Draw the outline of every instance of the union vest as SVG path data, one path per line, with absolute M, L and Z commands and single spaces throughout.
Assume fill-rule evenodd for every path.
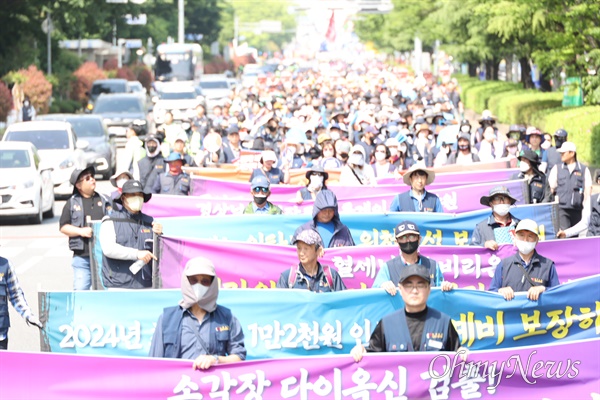
M 406 265 L 400 256 L 394 258 L 387 262 L 388 269 L 391 281 L 396 285 L 399 283 L 401 271 Z M 427 268 L 430 272 L 430 278 L 432 283 L 436 281 L 436 272 L 437 262 L 427 257 L 420 255 L 420 264 Z
M 428 307 L 423 333 L 421 341 L 420 351 L 434 351 L 455 350 L 453 349 L 447 349 L 448 331 L 451 322 L 449 316 L 435 309 Z M 400 352 L 415 351 L 413 347 L 410 333 L 408 329 L 405 310 L 401 309 L 382 318 L 383 329 L 386 345 L 386 352 Z
M 546 183 L 547 179 L 545 175 L 539 175 L 535 174 L 532 178 L 528 186 L 529 194 L 529 203 L 532 204 L 542 203 L 545 197 L 545 191 Z M 517 174 L 517 179 L 522 179 L 526 176 L 522 173 Z
M 410 195 L 410 191 L 408 191 L 397 195 L 399 204 L 402 211 L 407 212 L 433 212 L 435 209 L 438 197 L 434 194 L 426 191 L 424 199 L 422 200 L 423 210 L 416 210 L 413 199 Z
M 599 194 L 596 194 L 591 197 L 591 209 L 590 222 L 588 228 L 587 237 L 595 236 L 600 236 L 600 211 Z
M 277 206 L 267 201 L 268 212 L 266 213 L 269 215 L 278 215 L 282 214 L 282 210 Z M 243 213 L 246 214 L 255 214 L 253 207 L 253 202 L 250 202 L 245 208 Z
M 9 262 L 6 258 L 0 257 L 0 334 L 6 335 L 10 326 L 9 312 L 8 305 L 8 287 L 7 282 L 9 266 Z
M 78 193 L 74 193 L 70 199 L 70 209 L 71 225 L 78 227 L 84 227 L 86 222 L 84 215 L 82 196 Z M 69 237 L 69 246 L 70 250 L 84 250 L 84 241 L 81 236 Z M 94 193 L 94 198 L 97 194 L 101 198 L 102 206 L 102 210 L 104 215 L 111 211 L 112 207 L 112 200 L 108 197 L 102 194 Z
M 159 174 L 160 188 L 159 194 L 184 195 L 188 195 L 190 190 L 190 177 L 187 173 L 182 173 L 176 176 L 166 173 Z
M 119 211 L 114 211 L 109 218 L 104 218 L 103 223 L 106 221 L 113 221 L 117 243 L 123 246 L 140 250 L 145 250 L 145 241 L 153 238 L 152 226 L 153 218 L 143 213 L 133 214 L 124 209 Z M 138 289 L 151 287 L 152 283 L 152 266 L 151 262 L 145 265 L 137 274 L 133 275 L 128 268 L 137 260 L 121 260 L 108 257 L 103 255 L 102 277 L 104 286 L 108 288 L 123 288 Z
M 557 194 L 559 198 L 559 207 L 563 209 L 570 209 L 581 210 L 583 207 L 583 202 L 585 178 L 585 174 L 587 167 L 583 166 L 577 161 L 576 165 L 572 173 L 569 173 L 567 165 L 563 163 L 558 167 L 557 176 Z
M 518 253 L 503 260 L 502 273 L 502 278 L 501 287 L 506 287 L 510 286 L 514 292 L 527 291 L 533 286 L 525 276 L 523 267 L 520 256 Z M 550 274 L 553 261 L 545 257 L 541 256 L 536 252 L 532 258 L 530 266 L 527 272 L 536 285 L 534 286 L 543 286 L 548 287 Z
M 209 327 L 210 333 L 209 343 L 204 344 L 208 347 L 206 355 L 210 355 L 227 356 L 228 343 L 230 339 L 231 326 L 233 317 L 231 311 L 225 307 L 217 305 L 216 310 L 209 314 Z M 162 321 L 164 354 L 164 358 L 180 358 L 183 314 L 186 310 L 179 306 L 168 307 L 163 310 L 163 319 Z M 225 330 L 220 328 L 226 327 Z

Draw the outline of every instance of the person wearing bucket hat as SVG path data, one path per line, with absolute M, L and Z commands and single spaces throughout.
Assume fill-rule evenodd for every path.
M 243 214 L 262 214 L 277 215 L 282 214 L 282 209 L 267 200 L 271 193 L 270 190 L 270 182 L 264 175 L 258 175 L 252 179 L 250 192 L 254 200 L 248 204 L 244 210 Z
M 520 220 L 513 216 L 510 212 L 510 207 L 515 204 L 517 200 L 511 195 L 509 190 L 504 186 L 498 186 L 491 189 L 488 196 L 481 196 L 480 203 L 485 206 L 489 206 L 492 210 L 492 214 L 487 218 L 477 224 L 474 230 L 470 245 L 483 246 L 493 251 L 498 249 L 499 244 L 513 243 L 514 229 Z
M 299 263 L 282 272 L 276 286 L 277 288 L 290 289 L 305 289 L 317 293 L 341 291 L 346 290 L 346 287 L 337 271 L 328 266 L 322 264 L 317 260 L 324 255 L 324 248 L 321 236 L 313 229 L 307 228 L 294 237 L 291 244 L 296 246 L 298 255 Z
M 99 238 L 103 254 L 102 263 L 102 282 L 106 288 L 126 288 L 135 289 L 148 288 L 152 286 L 152 261 L 157 259 L 153 252 L 153 234 L 162 235 L 162 225 L 154 221 L 152 217 L 142 212 L 143 204 L 150 200 L 152 194 L 144 192 L 141 183 L 136 180 L 128 180 L 123 186 L 122 191 L 114 201 L 122 205 L 121 210 L 114 210 L 110 215 L 103 217 L 100 229 Z
M 539 156 L 540 160 L 540 164 L 539 168 L 541 172 L 546 172 L 547 164 L 548 161 L 547 156 L 547 151 L 543 149 L 541 145 L 545 140 L 544 136 L 540 130 L 535 127 L 531 126 L 527 128 L 525 138 L 526 143 L 523 147 L 523 149 L 527 148 L 535 152 Z
M 149 357 L 175 358 L 193 360 L 192 368 L 204 370 L 216 365 L 233 363 L 245 360 L 247 353 L 244 343 L 244 336 L 242 325 L 229 308 L 217 304 L 219 292 L 219 281 L 212 261 L 204 257 L 196 257 L 188 260 L 181 276 L 181 291 L 182 297 L 178 305 L 164 308 L 157 322 L 150 346 Z
M 296 196 L 296 203 L 301 205 L 304 200 L 315 200 L 319 192 L 327 189 L 326 182 L 330 175 L 320 166 L 315 166 L 306 172 L 305 176 L 308 181 L 305 187 L 297 191 Z
M 512 179 L 525 179 L 528 186 L 528 194 L 529 204 L 534 204 L 552 201 L 552 193 L 550 189 L 546 175 L 538 169 L 540 163 L 538 154 L 528 149 L 524 149 L 518 156 L 520 172 L 513 175 Z
M 401 273 L 408 265 L 417 264 L 425 266 L 429 271 L 432 286 L 441 287 L 442 291 L 450 291 L 453 287 L 451 282 L 445 281 L 439 265 L 436 261 L 420 254 L 418 250 L 421 239 L 419 228 L 414 222 L 408 221 L 402 221 L 394 228 L 394 234 L 399 247 L 400 255 L 385 263 L 380 269 L 372 286 L 374 288 L 384 288 L 388 294 L 395 296 L 397 292 L 399 278 Z
M 399 290 L 404 303 L 403 308 L 386 315 L 379 321 L 371 335 L 367 348 L 359 343 L 350 351 L 355 362 L 360 362 L 366 353 L 377 352 L 456 351 L 462 360 L 466 360 L 467 349 L 460 347 L 460 339 L 449 316 L 427 305 L 427 301 L 431 292 L 431 284 L 430 271 L 424 265 L 412 264 L 403 268 L 398 281 Z
M 125 170 L 126 171 L 118 171 L 113 175 L 109 178 L 109 182 L 116 188 L 111 194 L 112 201 L 113 199 L 112 208 L 116 209 L 120 209 L 120 204 L 114 202 L 114 200 L 121 192 L 123 186 L 125 182 L 129 180 L 134 179 L 134 176 L 129 171 Z
M 240 130 L 238 124 L 233 124 L 228 128 L 227 133 L 227 142 L 222 143 L 222 153 L 223 163 L 230 164 L 239 159 L 241 152 L 240 141 Z
M 435 180 L 435 173 L 431 170 L 429 170 L 418 165 L 413 165 L 403 176 L 403 180 L 405 184 L 411 186 L 410 190 L 399 194 L 395 196 L 390 206 L 390 212 L 444 212 L 441 202 L 438 196 L 424 189 Z
M 448 156 L 447 165 L 468 165 L 477 162 L 481 161 L 477 154 L 474 154 L 471 150 L 471 135 L 464 133 L 460 133 L 457 140 L 457 151 L 452 153 Z
M 92 236 L 92 229 L 88 222 L 93 221 L 99 221 L 112 210 L 112 202 L 109 197 L 96 192 L 95 170 L 92 166 L 84 169 L 77 169 L 73 171 L 70 180 L 74 187 L 72 196 L 66 202 L 61 215 L 59 223 L 60 232 L 69 237 L 69 249 L 73 251 L 73 255 L 71 263 L 73 270 L 73 290 L 89 290 L 91 286 L 90 251 L 90 240 Z
M 143 186 L 144 190 L 150 192 L 157 178 L 158 174 L 162 173 L 165 169 L 165 162 L 160 148 L 161 142 L 159 138 L 154 135 L 146 136 L 145 143 L 146 157 L 142 158 L 138 163 L 139 179 Z
M 191 179 L 189 175 L 182 170 L 182 167 L 185 163 L 185 158 L 180 153 L 172 152 L 165 160 L 168 166 L 168 170 L 159 174 L 152 188 L 152 193 L 161 194 L 183 195 L 185 196 L 189 195 Z
M 558 287 L 559 281 L 554 261 L 540 255 L 535 249 L 539 239 L 538 226 L 536 222 L 530 219 L 524 219 L 517 224 L 515 232 L 515 243 L 518 253 L 501 260 L 495 270 L 489 290 L 501 294 L 508 302 L 515 297 L 515 292 L 527 292 L 527 299 L 537 301 L 546 288 Z
M 289 183 L 289 170 L 286 166 L 283 171 L 275 166 L 278 160 L 276 155 L 274 151 L 270 150 L 264 150 L 261 155 L 260 162 L 261 166 L 253 170 L 249 181 L 251 182 L 255 177 L 260 176 L 265 176 L 269 180 L 271 184 Z
M 589 205 L 592 189 L 592 176 L 589 168 L 581 163 L 577 160 L 576 145 L 572 142 L 564 142 L 558 151 L 561 155 L 561 164 L 555 166 L 550 172 L 548 177 L 549 184 L 552 191 L 557 197 L 559 205 L 559 210 L 558 210 L 560 229 L 565 230 L 577 224 L 582 218 L 582 213 L 585 205 Z

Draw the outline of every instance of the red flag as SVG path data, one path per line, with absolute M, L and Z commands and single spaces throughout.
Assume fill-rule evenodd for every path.
M 326 33 L 326 39 L 327 41 L 332 43 L 335 41 L 336 37 L 336 32 L 334 15 L 335 11 L 333 9 L 332 11 L 331 17 L 330 19 L 328 29 Z

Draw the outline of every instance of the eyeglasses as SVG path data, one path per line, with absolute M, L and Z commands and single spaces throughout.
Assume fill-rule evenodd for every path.
M 416 241 L 419 239 L 419 235 L 413 234 L 408 234 L 397 238 L 397 242 L 401 243 L 405 243 L 409 241 L 412 242 Z
M 405 289 L 409 291 L 413 291 L 416 287 L 419 291 L 422 290 L 423 290 L 428 287 L 428 283 L 424 282 L 418 282 L 417 284 L 409 283 L 401 283 L 401 286 Z
M 253 188 L 253 192 L 258 193 L 262 192 L 263 193 L 265 194 L 269 192 L 269 188 L 261 187 L 255 187 L 257 188 Z
M 78 180 L 78 183 L 84 181 L 89 181 L 96 178 L 93 177 L 95 176 L 90 175 L 86 175 L 82 177 Z
M 311 176 L 317 176 L 321 177 L 324 176 L 322 173 L 318 172 L 315 172 L 311 173 Z
M 509 203 L 510 203 L 510 198 L 509 198 L 505 196 L 495 196 L 491 199 L 490 203 L 494 204 Z
M 200 282 L 197 282 L 206 287 L 208 287 L 212 284 L 213 278 L 212 278 L 205 277 L 198 281 Z

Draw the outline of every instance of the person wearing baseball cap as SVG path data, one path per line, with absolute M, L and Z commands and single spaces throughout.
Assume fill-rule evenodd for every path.
M 514 205 L 517 200 L 510 193 L 509 189 L 504 186 L 498 186 L 491 189 L 488 196 L 481 196 L 480 203 L 485 206 L 489 206 L 492 210 L 492 214 L 487 218 L 477 224 L 473 232 L 470 244 L 476 246 L 483 246 L 493 251 L 498 249 L 499 244 L 503 244 L 512 243 L 512 238 L 514 234 L 514 230 L 519 220 L 510 213 L 510 207 Z
M 91 286 L 90 251 L 90 239 L 92 235 L 92 229 L 88 221 L 99 221 L 112 210 L 112 202 L 110 198 L 96 191 L 95 167 L 88 167 L 84 169 L 75 169 L 70 177 L 70 181 L 73 186 L 73 194 L 66 202 L 61 215 L 59 223 L 60 232 L 69 237 L 69 249 L 73 251 L 73 255 L 71 264 L 73 269 L 73 290 L 89 290 Z
M 182 170 L 183 165 L 186 164 L 184 156 L 180 153 L 173 151 L 165 160 L 168 166 L 167 170 L 158 174 L 158 176 L 152 188 L 152 193 L 159 194 L 181 195 L 185 196 L 189 195 L 191 180 L 190 176 Z
M 153 217 L 142 212 L 143 205 L 150 200 L 152 194 L 144 192 L 141 183 L 136 180 L 128 180 L 123 186 L 121 193 L 113 201 L 121 205 L 120 209 L 114 209 L 111 214 L 103 218 L 100 228 L 99 239 L 103 255 L 102 262 L 102 282 L 106 288 L 120 288 L 137 289 L 148 288 L 152 286 L 152 261 L 157 259 L 153 252 L 153 234 L 162 235 L 162 225 L 154 221 Z
M 190 167 L 196 167 L 197 165 L 192 156 L 188 153 L 186 149 L 186 145 L 188 142 L 188 137 L 185 131 L 182 130 L 175 138 L 173 145 L 173 149 L 172 152 L 177 153 L 182 155 L 184 162 L 184 164 Z
M 138 162 L 139 179 L 142 184 L 145 191 L 150 192 L 157 178 L 158 174 L 162 173 L 165 169 L 165 165 L 164 158 L 161 151 L 161 140 L 156 135 L 150 135 L 145 137 L 145 144 L 146 156 Z
M 535 249 L 539 239 L 538 226 L 536 222 L 530 219 L 524 219 L 518 223 L 515 233 L 515 245 L 518 251 L 515 255 L 502 259 L 496 268 L 488 291 L 499 292 L 506 300 L 511 301 L 515 296 L 515 292 L 527 292 L 527 298 L 533 301 L 537 301 L 541 293 L 547 289 L 558 286 L 559 282 L 555 265 L 553 261 L 540 255 Z
M 362 343 L 358 343 L 350 352 L 355 362 L 359 362 L 367 352 L 455 351 L 459 352 L 461 358 L 466 359 L 466 349 L 460 348 L 460 340 L 449 316 L 433 308 L 427 306 L 427 301 L 431 291 L 431 279 L 429 269 L 423 265 L 413 264 L 405 266 L 399 277 L 399 289 L 404 303 L 404 307 L 383 317 L 378 323 L 371 335 L 368 346 L 364 347 Z
M 417 264 L 425 266 L 430 271 L 430 278 L 432 286 L 440 287 L 444 291 L 450 291 L 453 287 L 451 282 L 445 281 L 439 265 L 435 260 L 419 254 L 418 250 L 421 239 L 419 228 L 414 222 L 408 221 L 402 221 L 394 228 L 394 234 L 400 250 L 399 256 L 394 258 L 383 265 L 378 272 L 372 287 L 375 288 L 384 288 L 390 295 L 395 296 L 398 288 L 397 283 L 402 272 L 408 265 Z
M 390 206 L 390 212 L 444 212 L 441 202 L 438 196 L 425 190 L 426 185 L 432 184 L 435 179 L 435 173 L 431 170 L 427 169 L 415 163 L 403 176 L 403 180 L 405 184 L 411 186 L 410 190 L 402 193 L 395 196 Z
M 152 339 L 149 353 L 150 357 L 174 358 L 194 360 L 191 368 L 205 370 L 215 365 L 233 363 L 245 360 L 247 352 L 244 343 L 244 335 L 241 324 L 229 308 L 217 304 L 219 289 L 219 281 L 212 261 L 204 257 L 198 257 L 188 260 L 181 276 L 181 288 L 182 298 L 177 306 L 164 308 L 163 313 L 159 316 Z
M 250 178 L 250 182 L 256 177 L 260 175 L 264 176 L 269 180 L 271 184 L 276 184 L 289 183 L 289 169 L 285 167 L 283 171 L 275 166 L 278 160 L 276 155 L 273 150 L 264 150 L 261 155 L 260 162 L 261 166 L 253 170 Z
M 591 196 L 592 186 L 592 176 L 589 168 L 581 163 L 577 160 L 576 145 L 572 142 L 567 141 L 557 150 L 561 155 L 561 163 L 553 167 L 548 176 L 549 185 L 558 200 L 559 208 L 558 212 L 560 229 L 565 230 L 574 226 L 582 219 L 582 214 L 585 204 L 588 204 Z
M 253 197 L 253 201 L 248 204 L 244 211 L 244 214 L 260 214 L 277 215 L 282 214 L 282 209 L 267 200 L 271 193 L 270 190 L 270 182 L 264 175 L 258 175 L 252 179 L 250 192 Z
M 292 289 L 305 289 L 315 293 L 330 292 L 346 290 L 346 287 L 337 271 L 328 266 L 324 266 L 318 262 L 318 258 L 323 256 L 324 252 L 324 248 L 322 239 L 318 232 L 310 228 L 302 231 L 292 239 L 292 245 L 296 245 L 299 263 L 281 273 L 279 280 L 276 286 L 277 288 Z
M 547 150 L 548 167 L 547 168 L 548 174 L 555 165 L 559 165 L 561 162 L 561 155 L 558 151 L 562 146 L 562 144 L 568 140 L 568 134 L 566 130 L 562 129 L 557 129 L 553 136 L 554 142 L 554 146 L 550 146 Z
M 583 231 L 587 230 L 587 237 L 600 236 L 600 193 L 597 193 L 591 196 L 591 197 L 589 206 L 584 207 L 581 220 L 575 225 L 565 230 L 559 230 L 556 235 L 558 238 L 575 237 L 579 235 Z M 594 181 L 596 185 L 600 185 L 600 169 L 595 171 Z
M 550 189 L 546 175 L 539 170 L 540 161 L 538 155 L 529 149 L 523 149 L 518 157 L 520 172 L 513 175 L 512 179 L 525 179 L 528 186 L 528 194 L 529 204 L 534 204 L 552 201 L 552 193 Z
M 457 139 L 457 151 L 452 153 L 448 156 L 447 165 L 453 165 L 451 164 L 462 165 L 468 165 L 477 162 L 481 161 L 477 154 L 472 153 L 471 148 L 471 136 L 467 133 L 460 133 Z

